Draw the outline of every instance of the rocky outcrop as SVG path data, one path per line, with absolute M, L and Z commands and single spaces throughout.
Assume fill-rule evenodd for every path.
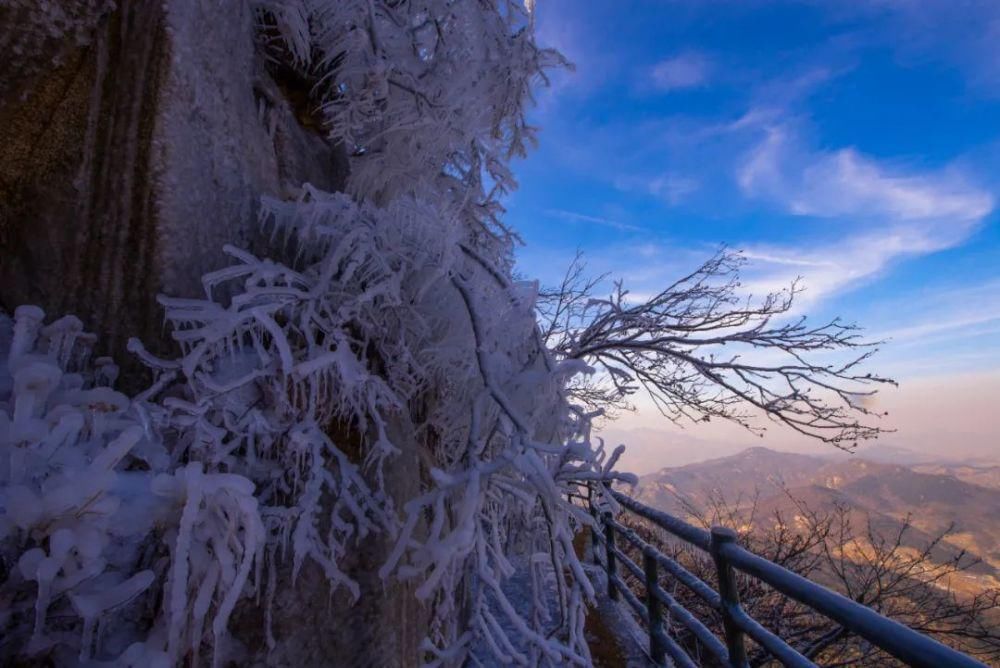
M 225 263 L 221 250 L 224 243 L 253 246 L 259 198 L 263 194 L 285 196 L 305 181 L 336 191 L 346 175 L 346 157 L 318 131 L 300 122 L 289 82 L 276 80 L 255 46 L 253 16 L 247 4 L 149 0 L 124 0 L 115 6 L 94 0 L 75 0 L 53 12 L 46 2 L 20 2 L 0 9 L 0 50 L 21 56 L 0 61 L 0 306 L 9 310 L 22 303 L 36 303 L 51 313 L 74 313 L 128 369 L 129 359 L 122 353 L 128 336 L 138 336 L 155 350 L 166 347 L 157 293 L 181 296 L 200 294 L 200 275 Z
M 124 388 L 139 387 L 146 381 L 124 349 L 127 338 L 137 336 L 156 352 L 169 348 L 156 295 L 195 296 L 202 292 L 200 276 L 227 263 L 220 249 L 227 243 L 248 247 L 258 244 L 257 204 L 262 194 L 288 198 L 305 181 L 330 191 L 341 190 L 347 171 L 346 157 L 308 117 L 307 83 L 268 65 L 255 45 L 253 17 L 247 3 L 174 0 L 121 0 L 118 4 L 81 0 L 58 9 L 68 18 L 54 21 L 50 3 L 22 2 L 0 7 L 0 50 L 21 56 L 0 61 L 0 307 L 10 312 L 20 304 L 38 304 L 51 314 L 75 313 L 124 368 Z M 427 633 L 428 613 L 405 584 L 383 585 L 376 572 L 389 550 L 388 537 L 371 538 L 343 567 L 362 587 L 357 604 L 340 594 L 331 597 L 327 580 L 313 564 L 304 568 L 294 585 L 282 588 L 274 603 L 274 646 L 268 646 L 262 609 L 250 601 L 235 612 L 233 630 L 247 665 L 412 665 L 419 657 L 418 643 Z M 419 444 L 401 423 L 393 442 L 407 445 L 386 485 L 400 501 L 416 494 Z M 387 643 L 386 627 L 397 629 Z

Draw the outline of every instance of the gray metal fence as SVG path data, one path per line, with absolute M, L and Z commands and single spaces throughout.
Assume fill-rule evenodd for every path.
M 576 496 L 587 504 L 597 524 L 592 534 L 594 556 L 603 566 L 607 576 L 607 596 L 613 600 L 624 599 L 642 621 L 648 633 L 650 657 L 658 664 L 663 665 L 667 656 L 678 666 L 694 668 L 697 664 L 679 643 L 666 632 L 663 619 L 664 611 L 691 632 L 703 648 L 723 665 L 741 668 L 748 667 L 745 637 L 751 638 L 785 666 L 804 667 L 817 665 L 796 649 L 753 619 L 740 605 L 736 571 L 750 575 L 833 621 L 911 666 L 931 668 L 985 668 L 985 664 L 748 551 L 738 544 L 735 532 L 718 526 L 705 531 L 664 512 L 653 509 L 622 493 L 602 486 L 601 493 L 610 494 L 627 513 L 641 518 L 712 556 L 718 576 L 718 590 L 714 589 L 675 560 L 659 551 L 594 503 L 597 489 L 589 485 L 584 495 Z M 661 586 L 661 575 L 668 575 L 699 597 L 721 616 L 724 634 L 721 639 Z M 644 584 L 644 600 L 631 590 L 619 574 L 622 567 Z M 626 554 L 624 540 L 642 554 L 642 565 L 637 564 Z

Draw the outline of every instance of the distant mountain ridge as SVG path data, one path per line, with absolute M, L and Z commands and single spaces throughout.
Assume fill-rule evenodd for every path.
M 974 457 L 958 457 L 942 453 L 932 453 L 920 452 L 899 446 L 887 444 L 875 444 L 859 449 L 856 454 L 850 455 L 835 450 L 820 456 L 829 459 L 842 459 L 846 456 L 855 459 L 863 459 L 879 463 L 894 464 L 911 467 L 930 466 L 940 466 L 952 468 L 970 467 L 975 468 L 1000 468 L 1000 451 L 993 457 L 978 456 Z
M 969 483 L 994 489 L 1000 489 L 1000 465 L 990 465 L 952 464 L 929 463 L 912 466 L 913 470 L 922 473 L 948 475 Z
M 1000 575 L 1000 483 L 1000 467 L 990 467 L 921 463 L 908 466 L 859 458 L 837 459 L 771 450 L 757 446 L 734 455 L 667 469 L 641 477 L 632 494 L 648 505 L 683 516 L 686 512 L 685 503 L 702 509 L 714 498 L 724 498 L 730 503 L 748 504 L 756 496 L 757 518 L 772 517 L 777 510 L 792 518 L 798 510 L 790 497 L 803 501 L 814 510 L 825 510 L 839 504 L 849 507 L 852 517 L 864 522 L 869 516 L 879 531 L 892 532 L 908 519 L 914 528 L 907 538 L 915 546 L 926 542 L 931 536 L 949 530 L 939 558 L 945 559 L 963 549 L 983 560 L 983 565 L 974 569 L 974 575 L 996 582 Z

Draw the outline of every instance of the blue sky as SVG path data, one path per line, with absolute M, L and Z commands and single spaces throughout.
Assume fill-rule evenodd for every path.
M 579 247 L 595 272 L 612 271 L 638 294 L 650 292 L 698 263 L 722 243 L 744 250 L 751 259 L 748 285 L 758 293 L 802 276 L 808 290 L 799 308 L 817 318 L 840 315 L 863 324 L 876 337 L 892 336 L 875 366 L 907 383 L 938 377 L 940 388 L 969 374 L 1000 374 L 1000 48 L 1000 2 L 873 0 L 866 2 L 666 1 L 592 2 L 538 1 L 539 41 L 557 48 L 576 64 L 576 72 L 555 74 L 551 89 L 540 93 L 533 119 L 542 128 L 540 148 L 515 166 L 521 188 L 510 198 L 508 219 L 527 242 L 518 254 L 519 271 L 551 285 Z M 619 428 L 649 423 L 642 414 Z

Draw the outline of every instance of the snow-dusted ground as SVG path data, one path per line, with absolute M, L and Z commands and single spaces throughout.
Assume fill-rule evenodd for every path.
M 598 595 L 596 608 L 592 609 L 590 614 L 596 614 L 607 631 L 618 641 L 621 664 L 625 668 L 643 668 L 654 665 L 644 650 L 649 646 L 648 635 L 634 615 L 625 600 L 611 601 L 605 594 L 607 587 L 607 576 L 601 565 L 595 563 L 592 544 L 589 539 L 585 543 L 583 562 L 585 570 Z M 668 657 L 668 665 L 672 665 Z
M 504 593 L 517 612 L 525 619 L 531 619 L 533 610 L 533 596 L 530 570 L 527 556 L 520 556 L 510 560 L 517 570 L 503 585 Z M 487 606 L 498 622 L 503 630 L 512 641 L 516 650 L 526 656 L 529 656 L 529 646 L 514 624 L 503 611 L 494 594 L 487 593 Z M 548 604 L 548 619 L 543 621 L 543 627 L 547 633 L 554 630 L 559 626 L 559 615 L 554 574 L 550 566 L 541 568 L 544 577 L 545 593 L 544 599 Z M 473 662 L 478 662 L 485 666 L 495 665 L 497 660 L 481 640 L 476 643 L 472 651 Z
M 649 658 L 644 649 L 648 644 L 648 635 L 633 615 L 625 600 L 611 601 L 605 594 L 607 588 L 606 575 L 600 566 L 589 562 L 584 566 L 598 594 L 596 607 L 591 609 L 589 614 L 598 616 L 599 622 L 617 642 L 620 656 L 615 666 L 625 668 L 646 668 L 655 665 Z M 593 651 L 593 638 L 587 637 L 590 643 Z M 595 665 L 606 665 L 595 661 Z
M 649 659 L 643 648 L 648 646 L 648 636 L 634 617 L 624 601 L 611 601 L 606 596 L 606 577 L 602 567 L 594 564 L 588 543 L 584 568 L 597 593 L 597 605 L 587 613 L 598 617 L 597 622 L 616 640 L 618 647 L 614 668 L 646 668 L 654 665 Z M 526 557 L 512 560 L 518 571 L 504 583 L 504 592 L 517 611 L 526 618 L 530 618 L 532 610 L 532 592 L 530 574 Z M 553 573 L 550 567 L 544 568 L 546 589 L 545 598 L 548 602 L 549 619 L 545 630 L 552 630 L 558 627 L 557 598 Z M 513 625 L 503 613 L 495 597 L 487 596 L 489 607 L 510 637 L 520 639 Z M 478 643 L 472 650 L 473 661 L 486 666 L 496 665 L 496 660 L 482 643 Z M 588 631 L 588 640 L 593 655 L 596 642 L 601 640 Z M 527 655 L 528 649 L 526 642 L 515 642 L 515 649 Z M 595 658 L 595 666 L 611 666 L 600 662 Z

